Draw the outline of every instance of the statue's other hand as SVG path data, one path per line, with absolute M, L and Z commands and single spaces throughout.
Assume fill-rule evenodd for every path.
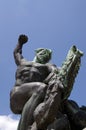
M 20 44 L 24 44 L 28 41 L 28 37 L 27 36 L 22 34 L 23 35 L 20 35 L 18 39 L 19 43 Z

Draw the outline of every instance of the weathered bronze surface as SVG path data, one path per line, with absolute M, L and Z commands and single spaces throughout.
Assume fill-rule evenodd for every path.
M 18 39 L 18 42 L 16 47 L 14 50 L 14 56 L 15 62 L 17 66 L 17 70 L 15 76 L 16 81 L 15 84 L 10 93 L 10 107 L 14 114 L 21 114 L 21 116 L 17 130 L 81 130 L 86 127 L 86 106 L 79 107 L 79 106 L 76 102 L 72 100 L 67 100 L 70 95 L 73 88 L 74 81 L 78 73 L 80 67 L 81 61 L 81 57 L 83 56 L 83 52 L 80 51 L 76 46 L 72 46 L 69 51 L 65 60 L 60 68 L 53 64 L 50 64 L 49 61 L 50 60 L 52 55 L 52 51 L 49 49 L 40 48 L 36 50 L 36 54 L 34 60 L 32 61 L 28 61 L 23 57 L 22 52 L 22 48 L 24 44 L 28 41 L 28 37 L 25 35 L 20 35 Z

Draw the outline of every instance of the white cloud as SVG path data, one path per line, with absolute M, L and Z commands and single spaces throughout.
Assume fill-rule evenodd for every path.
M 11 115 L 6 116 L 8 115 L 1 115 L 0 118 L 0 130 L 17 130 L 18 122 L 19 124 L 19 119 L 13 119 L 13 116 Z M 82 129 L 85 130 L 86 130 L 86 128 Z
M 82 129 L 85 130 L 86 130 L 86 128 Z
M 3 115 L 1 115 L 0 118 L 0 130 L 17 130 L 17 128 L 19 120 L 17 119 L 13 119 L 12 115 L 7 115 L 9 116 Z

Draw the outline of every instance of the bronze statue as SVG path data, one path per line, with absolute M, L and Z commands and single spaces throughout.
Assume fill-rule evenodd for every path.
M 79 125 L 80 129 L 80 130 L 85 127 L 86 127 L 86 109 L 84 110 L 83 110 L 73 101 L 68 100 L 68 98 L 71 92 L 76 75 L 78 72 L 80 65 L 81 60 L 81 56 L 84 54 L 74 46 L 71 48 L 68 54 L 66 59 L 61 68 L 59 68 L 55 65 L 48 63 L 51 58 L 53 52 L 49 49 L 40 48 L 36 50 L 36 55 L 33 61 L 28 61 L 22 57 L 22 50 L 23 44 L 24 44 L 28 41 L 28 37 L 25 35 L 20 35 L 18 39 L 18 43 L 15 49 L 14 50 L 14 56 L 15 62 L 17 66 L 17 69 L 15 77 L 16 77 L 16 81 L 14 86 L 10 94 L 10 106 L 12 111 L 16 114 L 21 114 L 21 118 L 19 123 L 18 130 L 52 130 L 50 129 L 59 130 L 71 130 L 72 126 L 72 121 L 74 125 L 75 123 L 75 130 Z M 77 114 L 80 122 L 76 123 L 76 118 L 73 120 L 69 113 L 72 112 L 73 118 L 76 117 Z M 82 123 L 81 120 L 85 120 Z M 62 125 L 62 121 L 64 122 Z

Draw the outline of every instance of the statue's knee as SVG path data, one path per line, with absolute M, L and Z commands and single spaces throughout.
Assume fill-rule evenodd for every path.
M 18 93 L 16 89 L 13 89 L 10 93 L 10 107 L 13 112 L 13 113 L 18 114 L 20 114 L 22 109 L 21 100 L 19 101 Z
M 39 96 L 42 95 L 40 96 L 44 98 L 46 93 L 47 87 L 45 84 L 40 84 L 42 85 L 38 88 L 37 93 Z
M 43 83 L 42 83 L 40 84 L 39 85 L 38 92 L 46 91 L 47 87 L 47 85 Z
M 10 103 L 15 102 L 16 102 L 16 97 L 17 99 L 18 92 L 16 88 L 13 88 L 11 92 L 10 93 Z

